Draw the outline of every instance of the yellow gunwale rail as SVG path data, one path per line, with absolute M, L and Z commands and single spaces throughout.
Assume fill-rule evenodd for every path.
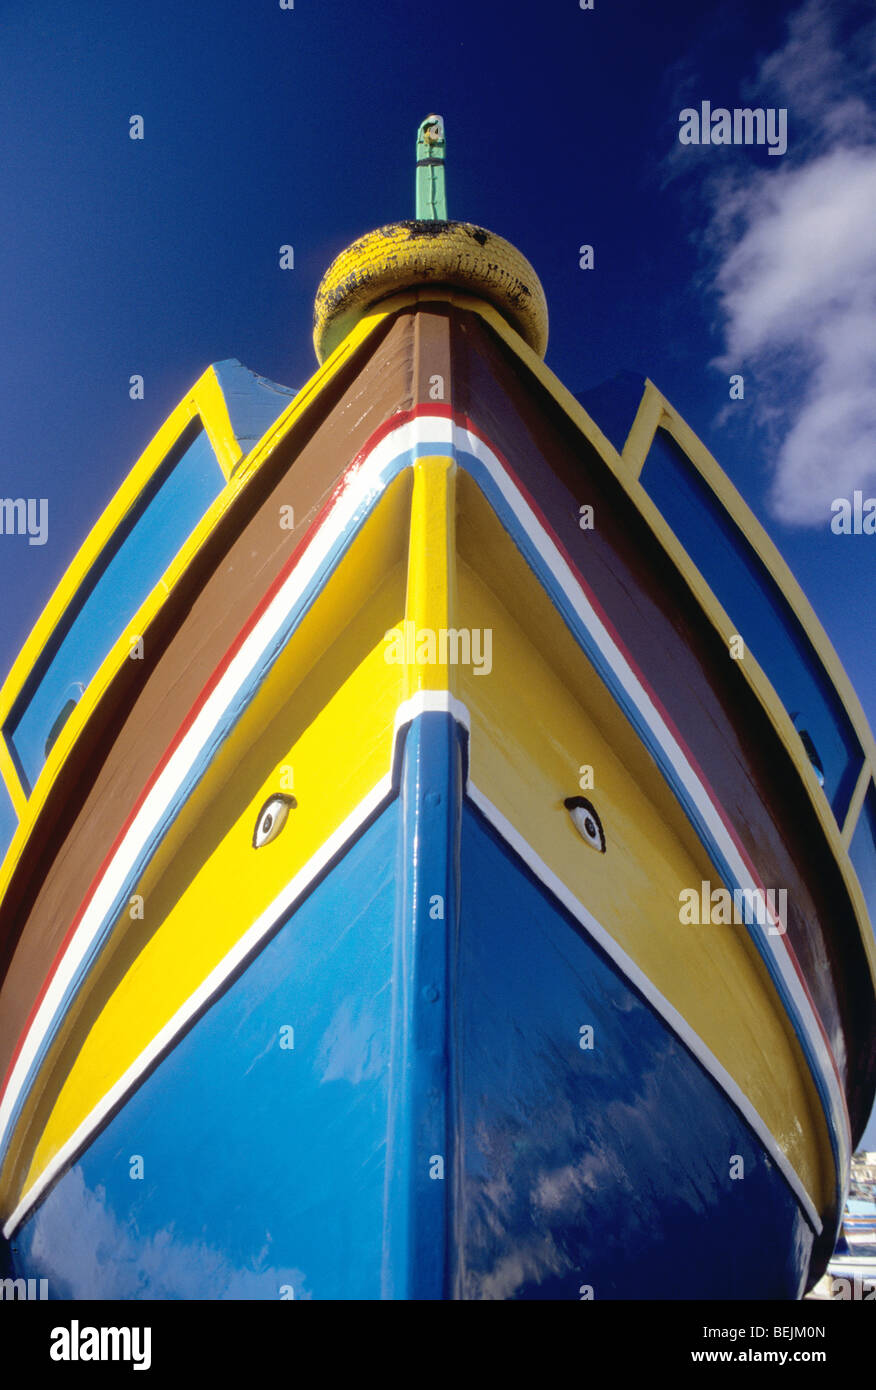
M 371 334 L 390 316 L 387 312 L 374 312 L 358 326 L 297 394 L 249 454 L 243 455 L 235 439 L 219 382 L 212 366 L 206 370 L 158 430 L 96 522 L 66 570 L 24 644 L 0 690 L 0 771 L 20 822 L 0 866 L 0 902 L 30 837 L 34 833 L 52 788 L 74 746 L 131 654 L 131 638 L 147 636 L 150 626 L 180 584 L 219 520 L 228 512 L 285 435 L 314 404 L 323 389 Z M 193 419 L 200 417 L 227 482 L 99 665 L 56 740 L 29 795 L 20 781 L 4 732 L 12 707 L 89 571 L 120 524 L 127 517 L 171 449 Z
M 0 770 L 21 821 L 0 869 L 0 899 L 66 758 L 130 653 L 130 636 L 143 636 L 186 572 L 215 525 L 250 483 L 287 433 L 314 404 L 323 389 L 391 316 L 421 304 L 438 302 L 477 313 L 530 371 L 580 432 L 591 442 L 692 592 L 707 619 L 727 644 L 737 628 L 638 479 L 657 427 L 665 427 L 746 538 L 782 592 L 808 638 L 849 717 L 865 759 L 843 826 L 838 827 L 792 722 L 767 675 L 750 654 L 737 666 L 760 702 L 800 778 L 850 895 L 876 988 L 876 946 L 864 897 L 847 851 L 871 780 L 876 774 L 876 743 L 860 702 L 821 623 L 779 551 L 712 455 L 649 378 L 622 453 L 618 451 L 580 404 L 493 307 L 474 296 L 439 285 L 401 292 L 373 306 L 295 396 L 254 448 L 243 459 L 236 448 L 220 387 L 210 367 L 160 428 L 83 543 L 30 634 L 0 691 L 0 730 L 4 726 L 14 702 L 87 573 L 187 424 L 199 414 L 227 478 L 227 483 L 101 664 L 57 739 L 29 798 L 18 780 L 5 740 L 0 736 Z
M 690 588 L 704 614 L 727 646 L 738 629 L 639 480 L 641 470 L 657 428 L 662 424 L 675 439 L 696 470 L 752 546 L 768 573 L 776 582 L 810 642 L 848 716 L 862 750 L 863 764 L 843 825 L 839 827 L 789 715 L 765 671 L 749 653 L 736 665 L 756 696 L 800 778 L 849 893 L 868 960 L 872 982 L 876 989 L 876 924 L 871 923 L 864 896 L 848 852 L 870 781 L 876 780 L 876 742 L 857 695 L 828 636 L 795 577 L 761 524 L 713 456 L 653 383 L 646 377 L 644 393 L 622 453 L 615 448 L 579 403 L 530 348 L 508 329 L 501 317 L 486 304 L 476 309 L 505 343 L 525 363 L 564 412 L 595 447 L 676 569 Z

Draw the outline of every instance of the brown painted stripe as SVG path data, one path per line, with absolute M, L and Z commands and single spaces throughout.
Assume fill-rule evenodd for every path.
M 788 889 L 789 938 L 825 1026 L 845 1082 L 854 1136 L 859 1138 L 871 1109 L 876 1075 L 876 1008 L 867 962 L 847 891 L 797 772 L 737 664 L 617 482 L 593 448 L 524 366 L 475 314 L 457 314 L 453 330 L 454 408 L 466 413 L 504 455 L 538 503 L 693 754 L 729 816 L 764 885 Z M 582 532 L 578 523 L 580 503 L 595 506 L 596 530 Z
M 101 862 L 170 739 L 247 616 L 290 554 L 352 457 L 381 423 L 397 410 L 438 402 L 436 375 L 443 380 L 443 401 L 468 414 L 508 459 L 546 515 L 688 744 L 730 817 L 764 884 L 789 889 L 790 936 L 844 1073 L 848 1077 L 853 1124 L 859 1129 L 869 1110 L 874 1070 L 873 998 L 857 930 L 842 882 L 794 769 L 752 692 L 693 599 L 599 456 L 529 373 L 474 313 L 432 308 L 401 312 L 378 344 L 372 343 L 317 400 L 314 410 L 287 436 L 218 529 L 147 636 L 147 662 L 126 664 L 98 713 L 59 779 L 34 841 L 0 908 L 0 934 L 11 961 L 0 992 L 0 1066 L 3 1072 L 56 950 Z M 596 507 L 597 530 L 584 533 L 578 527 L 578 505 L 586 500 Z M 295 531 L 279 528 L 279 508 L 295 507 Z
M 126 663 L 70 756 L 0 909 L 0 940 L 3 944 L 5 975 L 0 991 L 0 1076 L 4 1075 L 22 1029 L 69 926 L 118 833 L 171 739 L 246 619 L 309 528 L 346 466 L 390 413 L 412 405 L 414 324 L 411 314 L 396 319 L 377 345 L 372 344 L 314 401 L 314 409 L 285 438 L 226 515 L 145 637 L 145 660 Z M 280 528 L 280 508 L 294 506 L 294 530 Z

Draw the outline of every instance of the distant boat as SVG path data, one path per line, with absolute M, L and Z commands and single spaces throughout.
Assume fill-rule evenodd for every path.
M 446 217 L 443 123 L 430 116 L 418 132 L 418 218 L 365 235 L 333 262 L 316 297 L 317 374 L 295 394 L 228 360 L 207 369 L 163 425 L 81 547 L 0 691 L 3 862 L 0 874 L 0 1196 L 8 1297 L 44 1278 L 53 1299 L 798 1298 L 826 1270 L 876 1079 L 876 807 L 874 739 L 832 648 L 788 568 L 715 461 L 651 381 L 622 378 L 579 401 L 543 366 L 548 314 L 536 271 L 500 236 Z
M 867 1248 L 874 1257 L 876 1257 L 876 1201 L 848 1199 L 842 1222 L 842 1234 L 850 1250 Z

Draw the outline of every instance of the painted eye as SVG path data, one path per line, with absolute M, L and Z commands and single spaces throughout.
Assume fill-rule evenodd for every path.
M 598 814 L 590 801 L 580 796 L 565 798 L 564 804 L 570 815 L 573 823 L 584 841 L 598 852 L 604 853 L 606 849 L 605 834 Z
M 263 805 L 258 815 L 252 839 L 253 847 L 258 848 L 276 838 L 284 827 L 289 811 L 297 805 L 295 798 L 283 793 L 276 793 L 269 797 Z

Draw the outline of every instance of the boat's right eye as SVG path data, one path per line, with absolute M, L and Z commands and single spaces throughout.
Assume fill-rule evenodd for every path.
M 258 814 L 252 841 L 253 847 L 258 848 L 276 838 L 284 827 L 290 809 L 296 806 L 295 798 L 285 793 L 276 793 L 267 799 Z

